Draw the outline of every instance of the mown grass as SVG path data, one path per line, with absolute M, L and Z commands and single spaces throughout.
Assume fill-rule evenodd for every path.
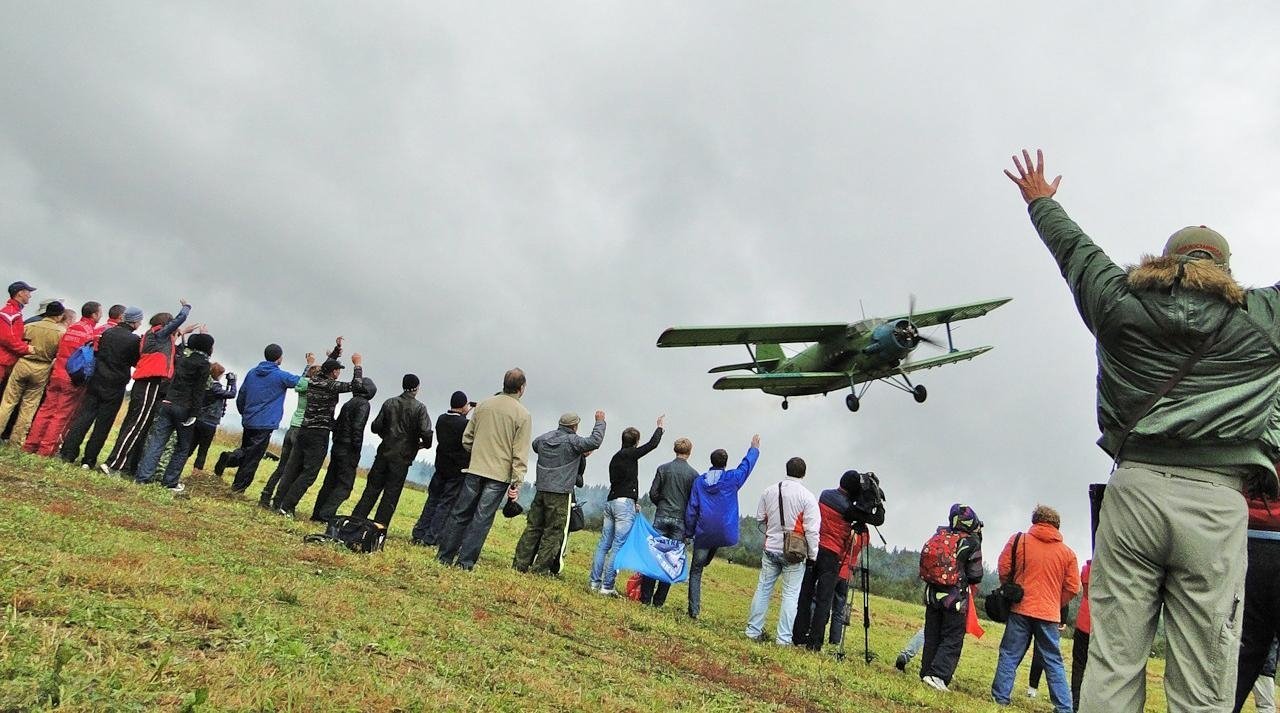
M 409 546 L 408 533 L 424 495 L 406 489 L 386 551 L 368 557 L 301 542 L 311 523 L 288 521 L 255 507 L 257 484 L 246 499 L 228 496 L 226 484 L 209 473 L 186 476 L 190 497 L 176 498 L 160 487 L 144 487 L 0 447 L 0 587 L 5 613 L 0 639 L 0 710 L 157 710 L 360 711 L 481 710 L 726 710 L 985 711 L 993 708 L 988 693 L 1001 629 L 992 624 L 983 640 L 968 639 L 951 695 L 936 693 L 891 666 L 896 652 L 923 620 L 920 606 L 873 598 L 871 644 L 879 659 L 869 666 L 861 662 L 861 625 L 850 630 L 848 660 L 747 641 L 741 632 L 757 572 L 716 561 L 705 573 L 703 617 L 694 623 L 684 615 L 685 589 L 677 585 L 664 611 L 586 593 L 593 533 L 574 534 L 566 574 L 559 580 L 513 573 L 508 563 L 524 520 L 498 520 L 481 563 L 472 574 L 440 567 L 429 550 Z M 1162 710 L 1157 661 L 1153 661 L 1150 710 Z M 1015 701 L 1019 710 L 1050 710 L 1043 686 L 1041 699 Z M 1026 662 L 1016 692 L 1025 691 Z

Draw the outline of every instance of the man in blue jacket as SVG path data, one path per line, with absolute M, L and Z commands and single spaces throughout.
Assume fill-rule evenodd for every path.
M 280 369 L 284 351 L 278 344 L 269 344 L 264 350 L 264 360 L 246 375 L 236 398 L 237 409 L 242 416 L 242 443 L 235 451 L 221 453 L 214 469 L 220 475 L 227 467 L 238 469 L 232 484 L 232 493 L 242 493 L 252 484 L 260 461 L 266 451 L 271 435 L 278 427 L 282 417 L 285 393 L 296 385 L 300 377 Z M 308 366 L 314 364 L 316 358 L 309 352 L 306 356 Z
M 693 484 L 685 516 L 685 532 L 693 539 L 693 556 L 689 570 L 688 615 L 695 620 L 700 615 L 701 572 L 710 562 L 719 548 L 736 545 L 739 537 L 739 514 L 737 494 L 746 481 L 758 460 L 760 439 L 759 434 L 752 436 L 751 445 L 739 466 L 733 470 L 726 470 L 729 455 L 721 448 L 710 453 L 711 469 L 697 478 Z

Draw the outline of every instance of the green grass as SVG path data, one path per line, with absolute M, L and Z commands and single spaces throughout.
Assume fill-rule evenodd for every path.
M 968 639 L 951 695 L 937 693 L 891 667 L 895 653 L 922 621 L 921 606 L 873 598 L 871 645 L 880 658 L 869 667 L 861 662 L 862 627 L 851 629 L 848 660 L 747 641 L 741 633 L 757 572 L 717 560 L 705 573 L 703 617 L 695 623 L 684 616 L 685 588 L 677 584 L 664 611 L 588 594 L 585 589 L 594 533 L 573 534 L 565 576 L 558 580 L 514 573 L 508 564 L 523 521 L 499 519 L 474 573 L 439 567 L 429 550 L 409 546 L 407 534 L 422 504 L 423 493 L 406 489 L 385 551 L 368 557 L 300 542 L 311 524 L 287 521 L 252 505 L 273 463 L 265 463 L 249 498 L 234 498 L 212 473 L 186 476 L 190 497 L 176 498 L 160 487 L 144 487 L 0 447 L 0 593 L 4 612 L 0 633 L 0 710 L 107 710 L 407 711 L 430 710 L 720 710 L 996 711 L 987 698 L 1001 629 L 991 624 L 983 640 Z M 1163 710 L 1158 661 L 1153 661 L 1149 710 Z M 1051 710 L 1043 688 L 1040 700 L 1016 699 L 1015 710 Z M 1026 662 L 1015 693 L 1025 691 Z M 309 499 L 297 511 L 310 513 Z

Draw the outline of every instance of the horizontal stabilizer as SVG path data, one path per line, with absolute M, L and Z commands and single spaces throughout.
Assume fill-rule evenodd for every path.
M 712 374 L 743 370 L 754 370 L 758 364 L 762 371 L 767 372 L 775 368 L 782 362 L 782 358 L 775 358 L 771 359 L 761 359 L 756 362 L 747 362 L 718 366 L 711 369 L 707 372 Z
M 849 376 L 842 372 L 793 372 L 795 373 L 761 374 L 721 377 L 714 383 L 713 388 L 719 390 L 757 389 L 772 388 L 821 388 L 828 387 L 832 390 L 849 386 Z
M 834 335 L 844 334 L 849 328 L 848 323 L 820 323 L 773 325 L 752 325 L 697 327 L 672 327 L 662 333 L 657 342 L 657 347 L 685 347 L 774 343 L 788 343 L 815 342 Z
M 910 316 L 912 323 L 920 328 L 980 317 L 1009 302 L 1013 298 L 999 298 L 999 299 L 953 306 L 916 313 Z M 909 315 L 902 315 L 884 320 L 889 323 L 902 319 L 906 319 Z
M 902 371 L 909 373 L 972 359 L 993 349 L 990 345 L 970 349 L 957 351 L 935 357 L 918 360 L 902 366 Z

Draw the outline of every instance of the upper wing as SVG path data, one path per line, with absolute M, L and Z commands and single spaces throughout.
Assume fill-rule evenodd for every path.
M 917 313 L 910 316 L 912 323 L 921 328 L 962 320 L 980 317 L 1009 302 L 1013 298 L 1001 298 L 999 299 L 954 306 Z M 902 315 L 884 320 L 889 323 L 902 319 L 906 319 L 909 315 Z
M 784 388 L 791 387 L 805 388 L 830 386 L 832 390 L 849 386 L 849 376 L 842 372 L 796 372 L 792 373 L 746 375 L 722 377 L 714 383 L 713 388 L 717 390 L 748 389 L 760 389 L 774 387 Z
M 657 347 L 678 347 L 773 343 L 816 342 L 833 335 L 844 333 L 851 326 L 846 323 L 812 323 L 808 324 L 718 326 L 706 327 L 671 327 L 662 333 L 657 342 Z
M 971 349 L 957 351 L 935 357 L 915 361 L 902 365 L 901 371 L 908 373 L 972 359 L 993 349 L 990 345 Z

